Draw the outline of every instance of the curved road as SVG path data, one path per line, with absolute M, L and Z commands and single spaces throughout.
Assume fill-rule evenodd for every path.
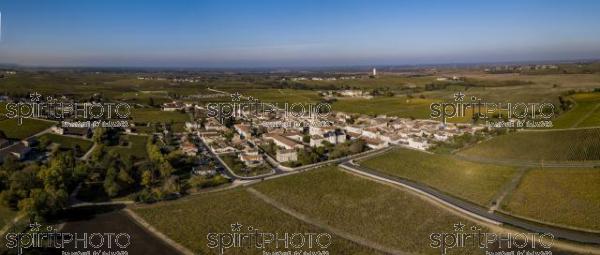
M 459 199 L 441 192 L 428 186 L 414 182 L 398 177 L 386 174 L 361 166 L 349 162 L 345 162 L 340 165 L 343 169 L 357 173 L 371 178 L 375 176 L 401 186 L 407 186 L 432 196 L 464 211 L 477 216 L 477 218 L 483 218 L 490 222 L 497 222 L 538 233 L 550 233 L 556 238 L 582 243 L 593 244 L 600 244 L 600 233 L 595 233 L 569 229 L 532 222 L 527 220 L 496 212 L 489 212 L 487 208 Z

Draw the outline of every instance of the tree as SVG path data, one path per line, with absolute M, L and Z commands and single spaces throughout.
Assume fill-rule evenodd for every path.
M 232 138 L 233 138 L 234 134 L 233 132 L 228 130 L 229 131 L 226 131 L 223 135 L 223 136 L 227 141 L 231 142 Z
M 91 156 L 93 161 L 97 162 L 101 160 L 104 156 L 106 151 L 105 147 L 103 144 L 99 144 L 95 147 L 97 148 L 92 152 Z
M 152 184 L 153 180 L 153 176 L 152 171 L 148 170 L 145 170 L 142 174 L 141 181 L 141 185 L 147 188 L 149 188 Z
M 94 143 L 101 144 L 107 139 L 108 135 L 105 129 L 101 127 L 98 127 L 94 129 L 92 138 L 94 142 Z
M 168 161 L 164 161 L 164 162 L 160 164 L 159 170 L 161 175 L 161 177 L 166 178 L 170 176 L 171 176 L 174 171 L 173 167 L 171 165 Z
M 79 144 L 75 144 L 73 147 L 73 151 L 74 155 L 82 155 L 83 153 L 83 151 L 80 145 Z
M 117 173 L 117 169 L 113 167 L 110 167 L 107 171 L 105 179 L 103 185 L 105 191 L 110 197 L 114 197 L 118 195 L 121 190 L 121 186 L 116 182 Z
M 155 103 L 153 97 L 149 97 L 148 104 L 149 106 L 154 107 L 155 105 Z
M 366 149 L 366 144 L 363 140 L 359 139 L 358 139 L 352 143 L 349 147 L 349 150 L 351 154 L 356 154 L 362 152 Z
M 135 182 L 128 170 L 125 169 L 127 168 L 121 168 L 117 176 L 117 180 L 121 183 L 122 183 L 124 187 L 127 187 L 135 183 Z
M 54 215 L 63 208 L 67 205 L 68 199 L 68 193 L 63 189 L 38 189 L 40 188 L 31 190 L 30 196 L 20 201 L 18 205 L 19 209 L 27 214 L 32 221 L 44 221 L 50 216 Z
M 60 154 L 55 157 L 49 162 L 48 166 L 43 166 L 37 175 L 39 179 L 43 181 L 44 187 L 46 189 L 65 189 L 74 181 L 73 174 L 74 161 L 71 161 L 72 157 L 67 153 L 63 153 L 65 154 Z
M 302 139 L 304 143 L 309 143 L 310 141 L 310 136 L 308 135 L 304 135 Z
M 51 143 L 50 139 L 46 136 L 41 136 L 38 140 L 39 143 L 38 148 L 39 148 L 43 150 L 48 147 Z
M 163 185 L 163 188 L 162 188 L 165 193 L 175 193 L 180 192 L 181 188 L 181 187 L 179 183 L 179 177 L 177 176 L 170 176 L 165 182 Z
M 20 164 L 17 158 L 12 155 L 9 155 L 4 157 L 4 161 L 1 168 L 5 171 L 8 176 L 9 176 L 14 172 L 20 169 Z

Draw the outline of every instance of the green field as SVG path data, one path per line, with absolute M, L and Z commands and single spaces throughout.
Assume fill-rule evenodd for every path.
M 470 225 L 468 221 L 444 210 L 408 192 L 349 174 L 334 167 L 323 168 L 259 183 L 256 187 L 257 190 L 282 204 L 311 218 L 350 233 L 386 246 L 411 253 L 434 254 L 440 254 L 439 250 L 430 248 L 429 235 L 434 232 L 447 231 L 452 231 L 453 224 L 460 222 Z M 477 252 L 466 250 L 453 250 L 459 254 L 467 254 Z
M 446 155 L 430 154 L 414 150 L 404 149 L 398 149 L 361 162 L 362 165 L 378 171 L 424 184 L 449 194 L 484 206 L 488 206 L 496 193 L 508 182 L 515 173 L 514 168 L 475 163 L 456 159 L 452 156 Z
M 29 137 L 38 133 L 52 126 L 53 124 L 52 122 L 33 119 L 23 119 L 22 125 L 18 125 L 16 119 L 6 119 L 0 121 L 0 131 L 3 131 L 8 138 L 12 139 L 16 139 L 20 140 Z
M 502 209 L 515 214 L 556 224 L 596 230 L 600 231 L 600 185 L 600 169 L 590 169 L 568 168 L 561 169 L 551 168 L 532 170 L 525 175 L 519 185 L 502 205 Z
M 180 123 L 184 122 L 189 121 L 189 115 L 179 112 L 175 111 L 173 112 L 163 111 L 155 109 L 134 109 L 132 112 L 132 117 L 134 122 L 139 123 L 155 123 L 159 122 L 164 123 L 174 122 L 176 123 L 180 122 Z
M 561 115 L 555 120 L 553 122 L 555 128 L 589 127 L 594 126 L 600 126 L 600 93 L 586 93 L 582 94 L 577 94 L 570 97 L 575 100 L 576 104 L 572 109 Z
M 154 227 L 174 240 L 196 253 L 203 254 L 219 254 L 218 250 L 212 250 L 207 247 L 207 234 L 212 233 L 232 233 L 231 224 L 243 224 L 242 233 L 249 227 L 257 228 L 264 233 L 320 233 L 324 231 L 296 219 L 276 209 L 242 189 L 221 192 L 199 195 L 171 202 L 145 206 L 133 207 L 134 211 Z M 328 247 L 329 254 L 377 254 L 375 251 L 355 244 L 344 239 L 332 235 L 332 246 Z M 224 254 L 262 254 L 261 249 L 239 248 L 226 249 Z
M 319 102 L 321 98 L 317 91 L 310 90 L 288 89 L 279 89 L 275 88 L 261 89 L 246 89 L 242 87 L 234 89 L 226 89 L 226 92 L 231 93 L 239 92 L 241 96 L 240 102 L 247 102 L 249 96 L 259 100 L 259 102 L 268 103 L 278 103 L 280 108 L 284 108 L 286 102 L 290 106 L 295 103 L 307 104 Z M 214 99 L 212 100 L 218 100 L 231 101 L 231 96 Z
M 151 100 L 154 105 L 159 105 L 167 102 L 171 102 L 172 100 L 168 95 L 167 91 L 161 91 L 146 91 L 126 92 L 121 94 L 120 96 L 116 97 L 116 99 L 125 101 L 130 103 L 149 104 Z
M 75 145 L 79 145 L 84 153 L 88 151 L 93 145 L 93 142 L 88 140 L 73 137 L 54 134 L 45 134 L 39 137 L 40 140 L 43 137 L 47 138 L 47 139 L 53 143 L 55 143 L 59 144 L 61 149 L 70 149 L 74 148 Z
M 410 117 L 425 119 L 431 118 L 430 104 L 435 101 L 431 99 L 411 98 L 400 96 L 396 96 L 394 97 L 375 97 L 371 99 L 353 98 L 341 98 L 333 103 L 333 110 L 351 113 L 357 113 L 371 115 L 383 115 L 403 117 L 407 118 Z
M 459 152 L 459 154 L 467 157 L 484 158 L 502 160 L 527 161 L 575 161 L 600 160 L 600 128 L 590 129 L 544 131 L 527 131 L 510 133 L 506 135 L 501 135 Z
M 126 139 L 130 142 L 128 146 L 119 146 L 121 145 L 113 146 L 109 146 L 105 148 L 109 151 L 114 151 L 123 158 L 128 158 L 132 156 L 139 160 L 143 160 L 147 158 L 147 152 L 146 148 L 147 142 L 147 136 L 139 135 L 125 135 Z

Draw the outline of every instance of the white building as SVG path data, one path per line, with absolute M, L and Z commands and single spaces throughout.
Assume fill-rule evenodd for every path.
M 278 150 L 276 153 L 276 160 L 279 162 L 297 161 L 297 154 L 296 150 L 292 149 L 288 150 Z
M 263 157 L 258 152 L 258 150 L 254 149 L 248 149 L 239 154 L 239 156 L 240 160 L 250 167 L 259 165 L 263 163 L 264 161 Z

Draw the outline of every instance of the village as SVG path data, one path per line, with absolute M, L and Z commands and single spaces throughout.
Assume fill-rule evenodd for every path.
M 197 158 L 190 174 L 205 177 L 211 177 L 220 173 L 230 179 L 245 178 L 256 178 L 273 174 L 277 170 L 290 171 L 297 167 L 302 167 L 360 154 L 367 151 L 378 150 L 393 146 L 400 146 L 425 151 L 437 142 L 444 142 L 452 137 L 481 130 L 485 127 L 466 123 L 443 123 L 435 120 L 402 118 L 382 115 L 376 117 L 338 112 L 330 112 L 325 118 L 318 114 L 306 115 L 284 114 L 282 109 L 278 109 L 270 114 L 257 114 L 250 112 L 243 112 L 233 117 L 220 119 L 209 117 L 186 121 L 182 132 L 173 132 L 166 129 L 157 129 L 149 135 L 163 141 L 167 135 L 173 147 L 184 156 Z M 12 143 L 3 137 L 0 141 L 2 158 L 10 154 L 20 160 L 36 158 L 27 155 L 32 151 L 30 145 L 38 142 L 34 138 Z M 204 105 L 187 102 L 174 101 L 162 103 L 161 112 L 178 112 L 202 117 L 206 110 Z M 91 128 L 69 127 L 61 127 L 59 122 L 43 132 L 89 140 L 93 132 Z M 120 131 L 126 135 L 139 135 L 138 130 L 149 124 L 132 122 Z
M 222 162 L 224 166 L 236 175 L 247 176 L 260 176 L 272 173 L 271 168 L 287 170 L 363 153 L 367 151 L 378 150 L 393 146 L 400 146 L 425 151 L 436 142 L 444 142 L 452 137 L 483 130 L 485 127 L 466 123 L 444 123 L 435 120 L 402 118 L 385 116 L 372 117 L 365 115 L 358 116 L 340 112 L 331 112 L 327 118 L 319 118 L 316 114 L 311 117 L 286 115 L 280 112 L 266 116 L 254 116 L 249 112 L 238 115 L 243 117 L 225 121 L 210 117 L 201 122 L 185 122 L 186 133 L 195 135 L 207 149 Z M 164 111 L 197 109 L 202 107 L 173 102 L 164 104 Z M 197 149 L 190 143 L 183 143 L 182 151 L 194 153 Z M 314 123 L 328 123 L 328 125 L 311 125 Z

